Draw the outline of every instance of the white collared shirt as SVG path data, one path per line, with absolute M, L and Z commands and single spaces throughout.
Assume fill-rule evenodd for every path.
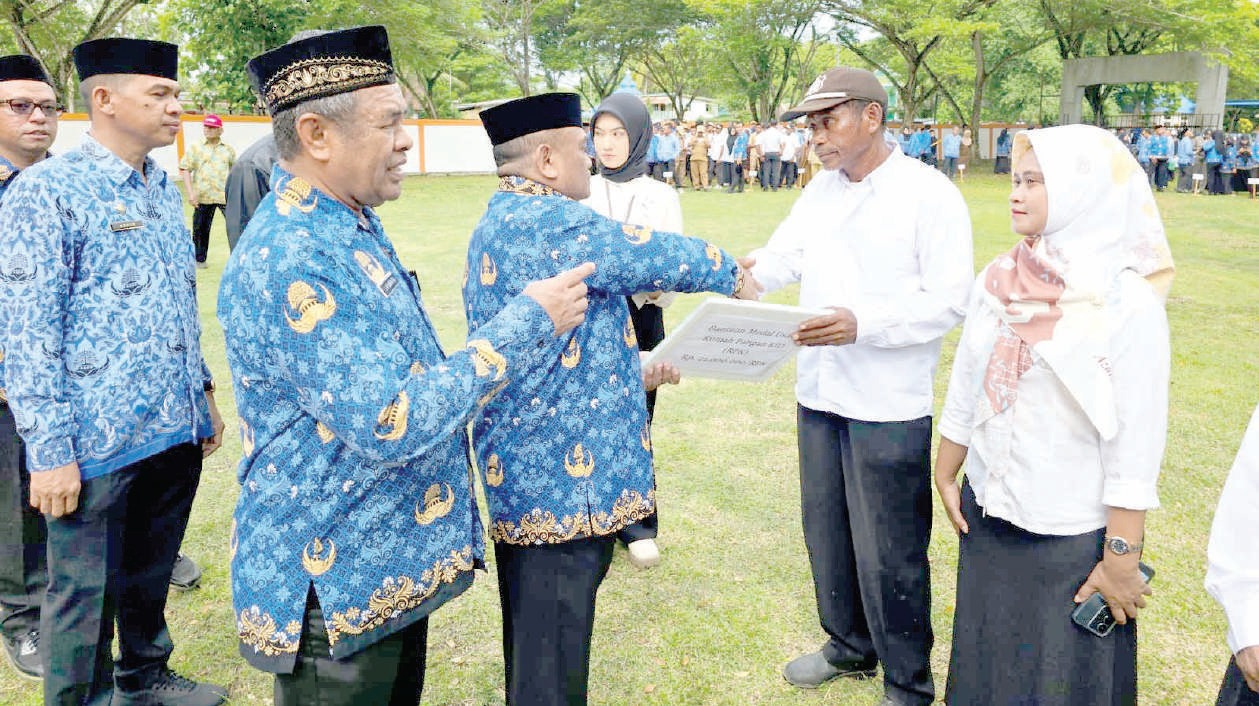
M 1213 523 L 1208 546 L 1208 564 L 1205 585 L 1207 590 L 1224 608 L 1229 624 L 1227 641 L 1234 653 L 1259 644 L 1259 523 L 1259 428 L 1259 406 L 1253 414 L 1223 490 Z
M 1018 379 L 1016 401 L 1002 412 L 992 416 L 982 384 L 997 334 L 998 318 L 979 294 L 983 283 L 977 280 L 966 322 L 953 363 L 948 390 L 938 428 L 942 437 L 967 447 L 966 475 L 984 514 L 999 517 L 1035 534 L 1064 536 L 1081 534 L 1106 526 L 1108 506 L 1142 511 L 1158 507 L 1157 482 L 1166 440 L 1170 357 L 1168 324 L 1163 306 L 1148 283 L 1133 273 L 1119 279 L 1107 317 L 1110 332 L 1108 354 L 1119 430 L 1112 439 L 1103 439 L 1084 412 L 1042 357 L 1032 350 L 1032 367 Z
M 683 217 L 677 189 L 644 174 L 625 182 L 615 182 L 597 174 L 590 178 L 590 195 L 580 202 L 604 216 L 623 223 L 647 227 L 653 230 L 681 234 L 683 227 Z M 678 297 L 676 292 L 646 292 L 632 295 L 637 306 L 650 302 L 665 309 Z
M 783 147 L 784 135 L 777 127 L 771 127 L 759 133 L 758 143 L 765 154 L 781 153 Z
M 799 281 L 801 307 L 847 307 L 857 317 L 857 340 L 852 345 L 805 347 L 798 354 L 796 395 L 804 407 L 865 421 L 907 421 L 932 414 L 933 378 L 943 336 L 961 321 L 974 275 L 970 219 L 966 205 L 956 187 L 941 172 L 906 157 L 893 144 L 890 156 L 861 182 L 852 182 L 839 170 L 823 170 L 808 185 L 764 248 L 751 253 L 757 262 L 752 273 L 769 292 Z

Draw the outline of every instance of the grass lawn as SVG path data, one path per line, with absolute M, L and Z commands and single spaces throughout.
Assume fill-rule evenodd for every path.
M 661 392 L 653 438 L 657 458 L 663 563 L 651 571 L 635 571 L 619 548 L 600 595 L 590 681 L 591 704 L 874 704 L 881 695 L 881 681 L 837 683 L 812 692 L 793 689 L 779 675 L 785 661 L 822 643 L 800 527 L 792 366 L 761 385 L 691 379 Z M 1240 196 L 1221 198 L 1164 193 L 1158 197 L 1179 269 L 1168 305 L 1173 347 L 1170 428 L 1161 486 L 1162 508 L 1148 517 L 1146 561 L 1158 570 L 1151 607 L 1141 615 L 1141 693 L 1145 704 L 1212 704 L 1228 656 L 1223 613 L 1202 589 L 1207 538 L 1217 497 L 1259 390 L 1259 203 Z M 171 594 L 167 612 L 177 646 L 172 666 L 191 677 L 227 685 L 235 703 L 270 703 L 272 680 L 238 658 L 229 586 L 227 546 L 240 446 L 230 385 L 220 382 L 220 406 L 228 423 L 227 444 L 208 462 L 183 549 L 205 568 L 200 590 Z M 467 240 L 496 182 L 490 177 L 416 177 L 406 182 L 404 198 L 380 210 L 404 263 L 419 272 L 428 309 L 449 349 L 459 346 L 465 334 L 458 282 Z M 483 574 L 466 595 L 438 611 L 431 620 L 425 704 L 503 704 L 500 624 L 494 578 Z M 797 197 L 794 192 L 764 193 L 757 190 L 740 195 L 685 192 L 682 199 L 688 233 L 711 239 L 739 255 L 763 243 Z M 1007 213 L 1008 180 L 977 172 L 961 188 L 972 210 L 977 268 L 1013 244 Z M 938 504 L 931 550 L 936 637 L 933 664 L 938 692 L 943 693 L 953 612 L 957 541 Z M 208 269 L 200 272 L 204 353 L 219 382 L 229 380 L 214 302 L 227 251 L 220 220 L 217 224 Z M 0 667 L 0 704 L 39 704 L 39 687 Z M 937 378 L 937 400 L 942 398 L 957 331 L 950 334 Z M 692 295 L 673 305 L 666 318 L 676 325 L 700 298 Z M 783 291 L 769 301 L 795 303 L 795 291 Z M 1019 596 L 992 596 L 993 600 L 1019 601 Z

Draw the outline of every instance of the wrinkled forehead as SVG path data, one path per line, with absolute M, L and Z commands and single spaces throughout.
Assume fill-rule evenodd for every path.
M 404 113 L 406 109 L 406 102 L 400 88 L 397 84 L 384 84 L 359 89 L 353 92 L 356 105 L 361 114 L 373 117 L 380 116 L 390 116 Z

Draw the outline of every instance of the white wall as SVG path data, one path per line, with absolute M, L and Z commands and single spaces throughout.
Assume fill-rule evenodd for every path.
M 490 141 L 479 121 L 468 121 L 464 124 L 456 124 L 452 121 L 444 121 L 434 124 L 428 124 L 424 121 L 419 122 L 424 132 L 423 151 L 425 173 L 493 173 L 495 169 Z
M 403 171 L 408 174 L 477 173 L 493 173 L 494 167 L 490 143 L 480 121 L 440 121 L 408 120 L 404 126 L 414 142 Z M 239 153 L 270 132 L 270 121 L 254 118 L 236 118 L 225 115 L 222 139 Z M 54 153 L 64 152 L 78 146 L 89 127 L 86 117 L 80 114 L 66 114 L 60 120 L 58 136 L 52 148 Z M 179 142 L 152 152 L 151 156 L 173 176 L 178 176 Z M 183 143 L 185 147 L 204 141 L 204 134 L 199 116 L 186 116 L 183 123 Z

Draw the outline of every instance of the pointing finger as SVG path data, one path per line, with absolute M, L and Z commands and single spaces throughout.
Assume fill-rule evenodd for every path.
M 577 283 L 594 273 L 596 267 L 593 262 L 587 262 L 559 274 L 562 281 L 569 283 Z

